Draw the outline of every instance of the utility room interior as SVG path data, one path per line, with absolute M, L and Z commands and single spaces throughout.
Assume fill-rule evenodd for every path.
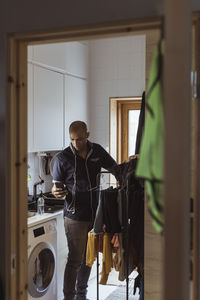
M 28 206 L 28 274 L 29 281 L 28 299 L 32 300 L 39 296 L 43 300 L 63 300 L 63 283 L 64 269 L 67 258 L 68 250 L 63 221 L 63 201 L 54 199 L 51 194 L 53 165 L 55 156 L 70 144 L 70 139 L 68 129 L 72 121 L 81 120 L 87 124 L 90 133 L 89 141 L 100 144 L 119 163 L 123 163 L 130 156 L 135 154 L 135 146 L 142 96 L 147 84 L 152 57 L 161 32 L 157 29 L 124 36 L 87 40 L 57 43 L 34 44 L 28 46 L 28 166 L 27 174 Z M 113 267 L 106 285 L 99 285 L 100 300 L 126 298 L 126 281 L 118 281 L 118 273 Z M 49 280 L 47 286 L 42 288 L 33 283 L 30 274 L 34 272 L 36 261 L 41 250 L 45 252 L 45 271 L 49 270 L 51 274 L 45 274 L 53 278 L 53 285 Z M 96 281 L 97 273 L 95 261 L 89 281 L 88 292 L 88 299 L 96 299 L 97 287 Z M 134 279 L 138 273 L 134 269 L 129 278 L 129 299 L 139 300 L 139 290 L 133 296 Z M 37 213 L 37 202 L 42 192 L 45 202 L 45 213 L 41 215 Z M 146 235 L 157 237 L 148 218 L 145 222 Z M 102 179 L 104 186 L 115 184 L 114 178 L 104 175 Z M 158 263 L 154 268 L 159 268 L 159 254 Z M 102 268 L 100 255 L 100 274 Z M 45 250 L 48 244 L 50 249 Z M 158 284 L 161 279 L 157 278 Z M 50 234 L 45 234 L 46 230 Z M 40 248 L 43 243 L 42 250 Z

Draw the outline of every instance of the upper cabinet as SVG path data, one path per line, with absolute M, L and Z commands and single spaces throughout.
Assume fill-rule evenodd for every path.
M 65 132 L 64 136 L 65 140 L 65 147 L 69 145 L 70 140 L 69 139 L 69 135 L 68 130 L 70 123 L 76 120 L 81 120 L 87 123 L 88 123 L 89 113 L 88 91 L 88 85 L 87 80 L 74 77 L 70 76 L 66 75 L 68 76 L 65 76 Z
M 59 150 L 63 148 L 63 122 L 64 117 L 63 108 L 63 89 L 64 83 L 63 75 L 59 73 L 36 66 L 37 65 L 28 64 L 28 151 L 33 152 Z
M 49 44 L 32 46 L 32 55 L 28 57 L 33 63 L 40 64 L 49 68 L 56 70 L 56 69 L 66 74 L 76 76 L 83 78 L 88 78 L 88 44 L 79 42 L 69 42 L 67 43 L 63 43 Z
M 66 59 L 66 43 L 57 43 L 55 44 L 48 44 L 32 46 L 32 62 L 35 63 L 43 65 L 47 67 L 54 68 L 61 70 L 64 72 L 65 71 Z
M 62 150 L 69 143 L 68 130 L 69 123 L 75 120 L 82 120 L 88 123 L 88 85 L 87 81 L 88 75 L 88 47 L 87 43 L 73 42 L 71 43 L 63 43 L 32 46 L 28 47 L 28 151 L 32 152 Z
M 88 45 L 84 43 L 77 42 L 73 42 L 71 43 L 67 43 L 66 46 L 66 70 L 67 74 L 77 76 L 83 78 L 88 78 L 88 72 L 89 58 Z
M 63 75 L 59 73 L 55 72 L 36 66 L 34 66 L 34 131 L 34 151 L 43 151 L 58 150 L 62 149 L 63 145 Z

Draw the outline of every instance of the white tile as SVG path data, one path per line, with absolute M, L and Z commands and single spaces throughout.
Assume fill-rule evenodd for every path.
M 124 96 L 138 96 L 142 95 L 143 90 L 144 90 L 143 86 L 140 81 L 136 80 L 118 80 L 118 95 L 123 97 Z
M 130 79 L 131 64 L 131 60 L 126 56 L 123 55 L 124 53 L 120 55 L 117 62 L 117 79 L 128 79 L 126 80 Z
M 125 52 L 129 51 L 131 43 L 131 41 L 132 37 L 130 36 L 126 37 L 121 37 L 117 39 L 117 46 L 119 50 L 118 51 L 124 52 L 125 50 Z
M 105 137 L 105 132 L 104 130 L 100 130 L 95 128 L 94 130 L 91 130 L 91 141 L 99 144 L 103 147 L 105 148 L 106 144 Z
M 135 36 L 130 39 L 130 47 L 131 51 L 133 51 L 135 53 L 140 52 L 138 53 L 143 52 L 143 54 L 146 50 L 145 49 L 145 43 L 146 39 L 145 35 L 141 35 L 143 36 Z
M 104 119 L 106 117 L 104 117 L 106 112 L 106 108 L 105 105 L 96 105 L 92 108 L 94 109 L 92 111 L 94 117 L 95 115 L 94 119 L 95 118 L 97 117 L 95 116 L 102 116 L 100 117 Z

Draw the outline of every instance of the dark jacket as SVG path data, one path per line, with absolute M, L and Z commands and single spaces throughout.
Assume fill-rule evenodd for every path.
M 55 160 L 53 171 L 53 181 L 63 182 L 66 186 L 69 193 L 66 198 L 64 211 L 64 215 L 72 219 L 83 221 L 93 221 L 95 215 L 97 204 L 97 199 L 95 189 L 94 189 L 98 184 L 97 180 L 97 176 L 102 167 L 112 172 L 112 169 L 116 164 L 115 160 L 106 152 L 103 147 L 96 143 L 92 143 L 88 141 L 89 151 L 86 159 L 84 159 L 78 155 L 72 145 L 71 145 L 58 154 Z
M 135 154 L 139 154 L 140 148 L 142 137 L 143 132 L 144 128 L 145 118 L 145 92 L 143 92 L 142 97 L 142 103 L 139 117 L 139 121 L 138 126 L 136 139 Z

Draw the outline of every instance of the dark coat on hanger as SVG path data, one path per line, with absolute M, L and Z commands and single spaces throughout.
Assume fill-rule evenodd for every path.
M 143 274 L 144 256 L 144 181 L 140 179 L 135 176 L 135 172 L 137 163 L 137 159 L 133 159 L 128 162 L 122 164 L 115 167 L 115 171 L 120 179 L 120 184 L 122 197 L 121 202 L 122 200 L 121 206 L 123 211 L 121 212 L 122 218 L 126 218 L 130 219 L 130 224 L 128 225 L 129 255 L 129 267 L 134 265 L 138 267 L 141 274 Z M 125 195 L 128 200 L 128 206 L 126 210 L 124 209 Z M 127 216 L 123 215 L 127 212 Z M 120 209 L 120 203 L 119 206 Z

